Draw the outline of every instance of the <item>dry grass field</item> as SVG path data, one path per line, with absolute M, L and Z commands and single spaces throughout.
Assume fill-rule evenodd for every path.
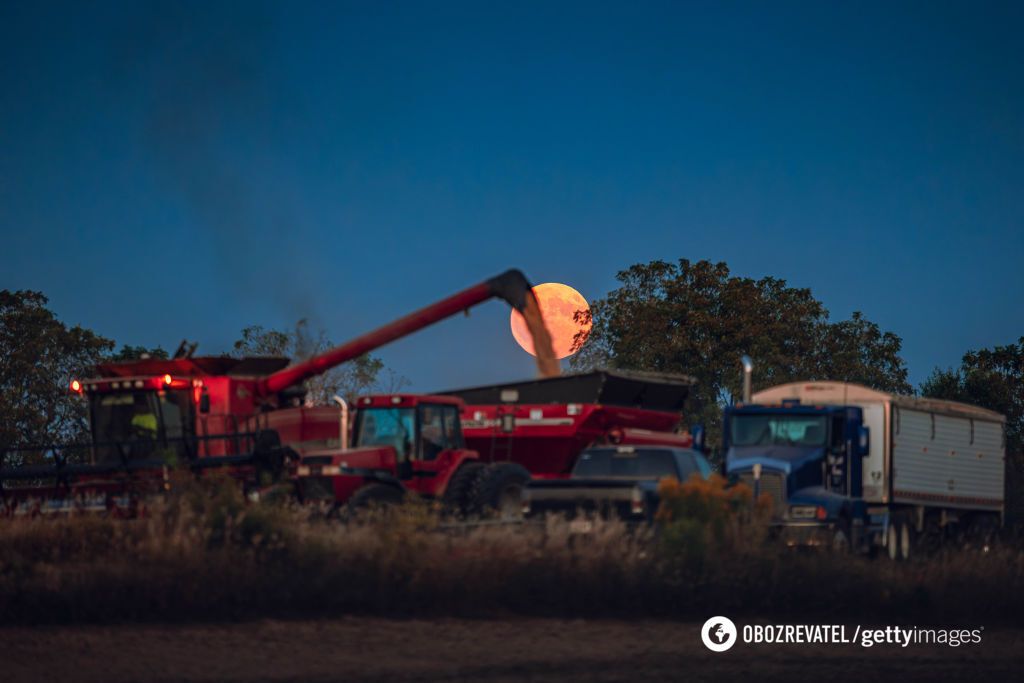
M 902 620 L 926 623 L 963 621 L 1017 624 L 1024 613 L 1024 551 L 1006 544 L 989 552 L 960 550 L 906 564 L 821 552 L 796 554 L 769 541 L 747 503 L 715 487 L 676 491 L 686 515 L 665 515 L 658 532 L 598 520 L 592 533 L 574 536 L 565 520 L 508 526 L 452 526 L 426 504 L 413 504 L 386 516 L 345 525 L 288 505 L 247 505 L 232 486 L 183 486 L 177 495 L 132 521 L 83 516 L 68 519 L 0 520 L 0 625 L 237 620 L 271 618 L 333 618 L 352 615 L 437 618 L 464 617 L 647 618 L 698 620 L 713 614 L 771 616 L 777 619 L 823 615 L 851 620 Z
M 714 486 L 678 486 L 666 493 L 672 508 L 663 510 L 657 532 L 597 520 L 592 533 L 575 536 L 560 518 L 522 525 L 453 524 L 424 502 L 388 513 L 345 524 L 288 504 L 246 504 L 231 485 L 184 485 L 136 521 L 89 517 L 0 520 L 0 655 L 4 680 L 405 681 L 635 680 L 638 676 L 696 680 L 753 676 L 758 680 L 803 680 L 810 671 L 831 681 L 898 674 L 901 680 L 1011 680 L 1024 654 L 1020 615 L 1024 613 L 1024 552 L 1008 543 L 987 553 L 960 549 L 905 565 L 826 552 L 795 553 L 770 542 L 751 500 Z M 741 643 L 725 654 L 710 653 L 699 641 L 699 624 L 716 613 L 741 622 L 986 627 L 982 644 L 962 647 L 754 646 Z

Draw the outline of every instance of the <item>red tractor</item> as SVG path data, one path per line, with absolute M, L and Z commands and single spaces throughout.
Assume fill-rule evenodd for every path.
M 503 518 L 520 516 L 522 490 L 531 477 L 550 478 L 568 477 L 578 455 L 588 447 L 606 444 L 642 444 L 700 448 L 688 432 L 678 432 L 682 408 L 693 380 L 689 377 L 610 371 L 596 371 L 583 374 L 447 392 L 436 395 L 383 395 L 362 397 L 358 401 L 352 448 L 330 448 L 305 454 L 297 470 L 297 490 L 303 501 L 325 503 L 337 510 L 354 511 L 370 505 L 396 504 L 409 494 L 441 502 L 448 511 L 460 514 L 481 514 L 497 511 Z
M 171 360 L 148 359 L 98 365 L 96 378 L 71 381 L 71 390 L 88 400 L 92 442 L 88 445 L 21 448 L 0 452 L 0 509 L 9 513 L 36 513 L 91 509 L 133 514 L 140 498 L 167 487 L 169 470 L 182 465 L 198 473 L 212 469 L 230 473 L 251 493 L 288 474 L 294 466 L 291 462 L 309 450 L 344 446 L 345 436 L 338 408 L 302 406 L 304 380 L 494 297 L 503 298 L 525 316 L 538 350 L 538 366 L 543 376 L 556 375 L 559 369 L 536 301 L 526 278 L 518 270 L 510 270 L 299 364 L 288 366 L 288 358 L 177 357 Z M 394 407 L 417 404 L 417 397 L 407 397 Z M 366 433 L 357 422 L 356 437 Z M 395 476 L 404 474 L 396 460 Z
M 396 394 L 360 397 L 353 432 L 353 446 L 349 449 L 329 449 L 304 456 L 297 470 L 297 488 L 301 499 L 307 502 L 324 502 L 336 509 L 358 510 L 367 506 L 400 502 L 409 493 L 443 502 L 448 511 L 459 513 L 481 512 L 493 508 L 509 514 L 517 512 L 520 506 L 520 492 L 531 474 L 516 463 L 500 463 L 485 467 L 476 451 L 466 448 L 461 422 L 464 405 L 459 398 L 444 396 Z

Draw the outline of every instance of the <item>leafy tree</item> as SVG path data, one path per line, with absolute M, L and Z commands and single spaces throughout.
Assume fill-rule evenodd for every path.
M 1024 501 L 1019 493 L 1024 483 L 1024 336 L 1017 343 L 969 352 L 963 356 L 960 368 L 936 369 L 920 387 L 921 394 L 928 397 L 952 400 L 977 405 L 1006 415 L 1006 439 L 1008 467 L 1007 474 L 1008 511 L 1017 523 L 1024 521 Z
M 167 359 L 169 356 L 168 352 L 159 346 L 151 349 L 143 346 L 132 346 L 124 343 L 120 350 L 110 355 L 107 360 L 116 362 L 137 360 L 141 359 L 145 356 L 155 359 Z
M 87 437 L 87 412 L 85 402 L 70 393 L 68 384 L 72 379 L 90 375 L 92 367 L 113 349 L 113 342 L 79 326 L 68 327 L 61 323 L 47 307 L 48 299 L 40 292 L 2 290 L 0 294 L 0 448 L 81 440 Z
M 820 325 L 821 336 L 817 351 L 818 367 L 811 373 L 814 377 L 853 382 L 891 393 L 910 394 L 912 389 L 908 382 L 906 365 L 900 355 L 902 340 L 893 332 L 882 332 L 877 324 L 869 321 L 859 311 L 853 313 L 850 320 Z
M 368 353 L 306 381 L 307 401 L 315 405 L 328 405 L 334 395 L 340 395 L 350 401 L 359 395 L 376 390 L 392 392 L 398 391 L 409 382 L 386 368 L 381 360 Z M 334 347 L 323 330 L 313 334 L 306 319 L 298 321 L 294 330 L 290 332 L 266 329 L 261 326 L 251 326 L 242 330 L 242 337 L 234 343 L 233 351 L 236 356 L 286 356 L 296 361 L 302 361 Z
M 809 289 L 789 287 L 784 280 L 768 277 L 757 280 L 733 276 L 725 263 L 693 262 L 684 259 L 674 263 L 659 261 L 635 265 L 617 275 L 620 286 L 592 305 L 589 313 L 577 313 L 579 319 L 593 323 L 588 337 L 578 336 L 579 353 L 571 360 L 574 370 L 602 366 L 686 374 L 696 378 L 690 405 L 690 417 L 705 424 L 712 442 L 719 438 L 722 405 L 732 402 L 741 390 L 740 357 L 745 353 L 755 360 L 754 389 L 797 380 L 830 379 L 858 382 L 886 391 L 910 393 L 905 364 L 900 355 L 901 339 L 856 313 L 850 320 L 832 323 L 823 304 L 814 298 Z
M 969 351 L 963 356 L 960 368 L 943 370 L 936 368 L 920 388 L 921 394 L 928 397 L 954 400 L 976 405 L 1000 412 L 1007 417 L 1007 442 L 1009 450 L 1018 451 L 1024 448 L 1024 336 L 1017 343 L 976 351 Z

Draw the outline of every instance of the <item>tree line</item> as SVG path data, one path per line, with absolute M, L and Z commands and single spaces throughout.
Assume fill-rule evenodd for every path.
M 881 391 L 963 401 L 1006 414 L 1008 451 L 1019 454 L 1024 443 L 1024 336 L 1015 344 L 966 352 L 958 368 L 936 369 L 915 392 L 908 379 L 901 338 L 855 311 L 849 319 L 833 321 L 823 303 L 808 289 L 789 286 L 785 280 L 772 277 L 754 279 L 733 275 L 726 264 L 682 259 L 674 262 L 657 260 L 618 272 L 616 289 L 592 303 L 589 312 L 577 312 L 577 319 L 592 324 L 588 335 L 577 335 L 577 352 L 570 364 L 577 370 L 605 367 L 685 374 L 696 378 L 687 418 L 706 426 L 711 444 L 719 440 L 722 407 L 734 401 L 741 389 L 740 357 L 747 354 L 755 361 L 754 390 L 798 380 L 832 380 L 858 383 Z
M 733 275 L 725 263 L 683 260 L 640 263 L 618 273 L 618 286 L 577 317 L 592 324 L 588 336 L 576 339 L 579 350 L 570 363 L 573 370 L 603 367 L 686 374 L 696 378 L 687 418 L 706 425 L 713 443 L 719 437 L 721 408 L 737 397 L 741 381 L 738 360 L 744 353 L 755 360 L 755 389 L 795 380 L 829 379 L 859 383 L 882 391 L 956 400 L 992 409 L 1007 415 L 1007 446 L 1010 453 L 1019 453 L 1024 445 L 1024 335 L 1015 343 L 966 352 L 957 368 L 936 368 L 917 390 L 910 385 L 900 337 L 856 312 L 849 319 L 834 321 L 809 289 L 790 287 L 785 280 L 772 277 L 754 279 Z M 85 436 L 85 410 L 81 401 L 70 400 L 67 383 L 70 377 L 88 377 L 98 362 L 169 355 L 164 349 L 125 345 L 116 350 L 114 341 L 80 326 L 68 327 L 57 319 L 41 292 L 0 290 L 0 447 L 78 440 Z M 408 382 L 385 367 L 379 358 L 367 355 L 313 379 L 306 385 L 310 400 L 324 404 L 335 394 L 351 396 L 373 390 L 395 391 Z M 291 331 L 252 326 L 243 329 L 229 354 L 286 356 L 300 361 L 333 346 L 327 336 L 302 319 Z

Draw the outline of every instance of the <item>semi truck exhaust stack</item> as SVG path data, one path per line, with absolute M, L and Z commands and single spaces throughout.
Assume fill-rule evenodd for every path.
M 751 358 L 744 354 L 741 359 L 743 370 L 743 378 L 742 401 L 745 404 L 750 403 L 752 395 L 752 376 L 753 364 Z

